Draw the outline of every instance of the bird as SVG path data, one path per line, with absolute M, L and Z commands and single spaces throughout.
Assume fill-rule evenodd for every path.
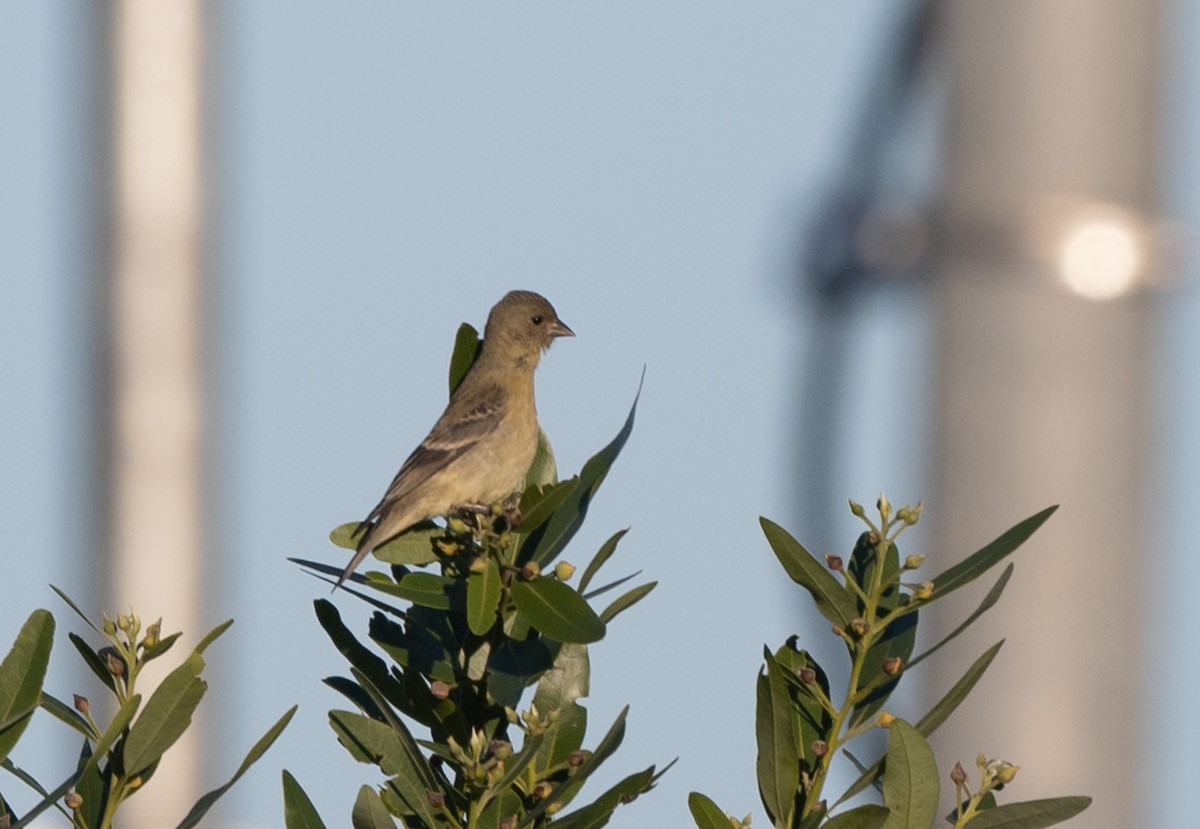
M 546 298 L 532 291 L 517 290 L 508 293 L 489 311 L 480 352 L 428 435 L 404 462 L 377 506 L 367 516 L 356 531 L 362 534 L 353 557 L 334 586 L 336 591 L 370 552 L 416 524 L 468 505 L 496 503 L 519 490 L 536 455 L 539 431 L 534 394 L 534 372 L 542 356 L 556 338 L 574 335 Z

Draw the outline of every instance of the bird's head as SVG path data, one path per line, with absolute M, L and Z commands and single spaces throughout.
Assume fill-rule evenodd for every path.
M 500 348 L 521 358 L 532 359 L 534 363 L 558 336 L 574 336 L 573 331 L 559 319 L 555 310 L 548 300 L 535 292 L 518 290 L 509 293 L 493 307 L 489 315 L 484 334 L 485 349 L 490 345 L 492 349 Z

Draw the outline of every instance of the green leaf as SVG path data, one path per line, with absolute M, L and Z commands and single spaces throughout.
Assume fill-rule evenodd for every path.
M 49 586 L 89 627 L 98 634 L 103 635 L 103 633 L 79 607 L 64 591 L 52 584 Z
M 395 823 L 378 793 L 371 786 L 364 785 L 360 789 L 352 810 L 352 829 L 395 829 Z
M 925 737 L 931 736 L 966 698 L 990 665 L 1004 643 L 1002 639 L 978 658 L 955 684 L 926 714 L 916 725 L 917 730 Z M 885 763 L 881 761 L 866 769 L 860 768 L 861 774 L 851 786 L 842 794 L 834 805 L 839 805 L 870 786 L 880 775 Z M 861 766 L 856 760 L 855 765 Z
M 823 824 L 823 829 L 880 829 L 888 817 L 890 811 L 885 807 L 874 804 L 866 804 L 833 817 Z
M 520 500 L 521 520 L 518 528 L 521 533 L 528 534 L 546 522 L 553 514 L 575 491 L 579 485 L 579 477 L 575 476 L 565 481 L 543 485 L 531 485 L 524 490 Z
M 503 823 L 512 816 L 518 815 L 524 811 L 524 807 L 520 797 L 512 789 L 500 793 L 491 799 L 481 813 L 478 823 L 479 829 L 501 829 Z
M 497 614 L 502 592 L 502 579 L 499 566 L 495 559 L 487 558 L 482 572 L 471 574 L 468 579 L 466 608 L 468 624 L 472 632 L 479 636 L 485 636 L 497 621 Z
M 632 589 L 615 600 L 599 614 L 600 620 L 607 626 L 617 615 L 635 604 L 651 592 L 657 586 L 657 582 L 650 582 Z
M 966 620 L 936 644 L 910 661 L 905 669 L 911 669 L 919 663 L 936 652 L 963 632 L 980 616 L 996 604 L 1004 590 L 1014 570 L 1014 566 L 1011 562 L 1006 567 L 1002 574 L 977 608 Z
M 548 522 L 530 534 L 522 545 L 520 561 L 533 560 L 543 567 L 557 556 L 582 524 L 592 499 L 627 440 L 632 430 L 641 386 L 640 382 L 638 392 L 623 427 L 612 441 L 585 463 L 579 475 L 579 484 L 570 497 L 554 513 Z
M 522 487 L 523 490 L 533 486 L 546 486 L 554 483 L 558 480 L 556 459 L 550 442 L 544 431 L 539 426 L 537 447 L 534 458 L 529 469 L 526 474 Z
M 590 804 L 566 815 L 555 818 L 553 825 L 556 829 L 599 829 L 607 824 L 618 806 L 631 802 L 641 794 L 653 787 L 655 767 L 652 767 L 628 776 L 606 791 Z
M 774 654 L 774 659 L 789 688 L 797 748 L 807 769 L 815 769 L 819 761 L 812 749 L 814 740 L 822 740 L 829 744 L 833 742 L 833 717 L 821 704 L 810 688 L 804 685 L 799 676 L 803 668 L 811 668 L 815 674 L 815 683 L 828 700 L 830 693 L 829 681 L 823 669 L 807 651 L 797 649 L 797 636 L 792 636 Z
M 564 797 L 564 791 L 568 789 L 577 790 L 601 764 L 617 750 L 623 740 L 629 707 L 625 706 L 595 749 L 576 770 L 571 778 L 556 785 L 549 795 L 528 812 L 518 825 L 520 827 L 529 826 L 540 817 L 551 804 L 556 801 L 567 802 L 569 795 Z
M 329 712 L 329 721 L 339 740 L 357 761 L 376 765 L 389 776 L 392 789 L 410 811 L 431 826 L 437 823 L 429 803 L 428 792 L 437 788 L 428 765 L 411 735 L 401 723 L 398 730 L 391 723 L 382 723 L 352 712 L 335 710 Z
M 691 792 L 688 797 L 688 803 L 689 809 L 698 829 L 731 829 L 731 820 L 710 798 L 698 792 Z
M 916 725 L 922 735 L 928 737 L 943 723 L 964 700 L 984 674 L 1003 645 L 1005 640 L 1001 640 L 979 656 L 958 681 L 929 711 Z
M 51 614 L 42 608 L 32 612 L 23 625 L 8 653 L 0 664 L 0 760 L 6 758 L 25 730 L 33 712 L 40 704 L 41 692 L 52 648 L 55 623 Z
M 589 694 L 590 665 L 587 647 L 577 644 L 563 644 L 554 659 L 553 667 L 542 676 L 538 683 L 533 702 L 539 711 L 544 715 L 564 707 Z
M 103 758 L 123 734 L 139 708 L 142 699 L 141 695 L 136 694 L 126 700 L 118 710 L 101 736 L 92 749 L 90 757 L 79 771 L 78 778 L 84 778 L 98 767 L 99 760 Z
M 202 655 L 205 650 L 234 623 L 234 619 L 228 619 L 210 631 L 197 645 L 194 650 L 195 655 Z
M 72 707 L 68 705 L 47 693 L 43 692 L 41 700 L 41 707 L 57 719 L 66 724 L 89 739 L 95 739 L 99 736 L 85 718 Z
M 1086 809 L 1091 803 L 1091 797 L 1070 796 L 1007 804 L 977 814 L 970 822 L 970 829 L 1042 829 L 1069 819 Z
M 587 644 L 598 641 L 605 635 L 605 625 L 580 594 L 566 584 L 547 577 L 539 577 L 528 581 L 514 581 L 511 592 L 512 598 L 519 612 L 538 630 L 546 636 L 559 642 Z
M 72 632 L 68 634 L 68 639 L 80 654 L 88 667 L 109 689 L 115 692 L 114 678 L 108 669 L 106 661 L 81 637 Z
M 146 706 L 133 724 L 124 742 L 123 757 L 125 769 L 130 773 L 142 771 L 159 760 L 164 752 L 181 736 L 191 723 L 191 717 L 207 688 L 207 683 L 198 677 L 205 665 L 202 658 L 197 652 L 167 675 L 147 701 Z
M 790 578 L 810 592 L 820 613 L 832 622 L 844 628 L 857 616 L 856 607 L 837 580 L 793 537 L 778 525 L 764 517 L 760 517 L 760 523 L 767 540 Z
M 439 557 L 434 544 L 435 539 L 446 537 L 446 529 L 431 521 L 427 521 L 413 526 L 373 549 L 371 555 L 378 560 L 387 564 L 421 566 L 438 561 Z
M 971 582 L 1014 551 L 1023 543 L 1057 510 L 1058 505 L 1049 507 L 1017 524 L 987 545 L 933 579 L 935 590 L 933 595 L 935 600 L 944 596 Z
M 285 827 L 289 829 L 327 829 L 311 801 L 294 777 L 285 769 L 282 773 L 283 786 Z
M 175 829 L 190 829 L 198 824 L 215 802 L 237 782 L 244 774 L 271 746 L 286 727 L 297 710 L 297 706 L 293 705 L 252 747 L 234 774 L 226 783 L 202 796 Z
M 757 749 L 756 769 L 760 796 L 764 806 L 775 825 L 790 826 L 793 820 L 799 785 L 799 748 L 796 743 L 796 731 L 788 688 L 780 667 L 768 651 L 765 655 L 765 672 L 760 671 L 756 686 L 756 727 Z
M 449 392 L 451 397 L 465 377 L 471 366 L 477 358 L 482 345 L 478 332 L 472 325 L 463 322 L 457 331 L 449 368 Z
M 367 583 L 372 588 L 408 601 L 414 604 L 438 610 L 449 610 L 452 603 L 452 594 L 462 588 L 453 579 L 427 572 L 412 572 L 403 576 L 398 583 L 369 579 Z
M 578 588 L 580 593 L 586 593 L 588 586 L 601 567 L 612 555 L 615 551 L 618 543 L 628 531 L 628 527 L 615 533 L 604 543 L 585 569 Z
M 932 751 L 928 744 L 915 728 L 903 720 L 894 720 L 888 730 L 887 771 L 883 778 L 884 798 L 890 813 L 883 826 L 887 829 L 930 829 L 936 817 L 939 791 L 938 774 Z

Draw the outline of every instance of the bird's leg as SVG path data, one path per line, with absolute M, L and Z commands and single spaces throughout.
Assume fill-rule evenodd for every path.
M 468 525 L 475 531 L 482 529 L 483 525 L 483 516 L 490 514 L 490 509 L 489 505 L 468 503 L 460 506 L 456 511 Z

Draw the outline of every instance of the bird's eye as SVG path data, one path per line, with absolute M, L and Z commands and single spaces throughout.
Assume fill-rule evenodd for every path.
M 543 323 L 544 319 L 542 315 L 534 315 L 531 319 L 534 325 L 538 325 L 539 326 Z

